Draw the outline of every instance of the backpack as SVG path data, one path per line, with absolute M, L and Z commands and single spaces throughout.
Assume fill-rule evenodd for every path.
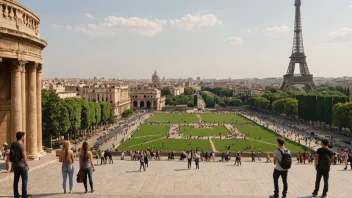
M 284 150 L 284 152 L 280 149 L 278 149 L 281 154 L 282 158 L 281 157 L 281 161 L 278 161 L 279 165 L 284 169 L 289 169 L 291 168 L 292 160 L 291 154 L 288 153 L 288 150 Z
M 14 148 L 14 143 L 11 144 L 11 145 L 9 157 L 10 162 L 14 163 L 12 164 L 17 164 L 20 160 L 16 151 L 15 146 Z

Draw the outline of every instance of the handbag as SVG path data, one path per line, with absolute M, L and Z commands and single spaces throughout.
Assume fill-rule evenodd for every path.
M 77 174 L 77 178 L 76 179 L 77 183 L 83 183 L 83 170 L 82 172 L 81 168 Z

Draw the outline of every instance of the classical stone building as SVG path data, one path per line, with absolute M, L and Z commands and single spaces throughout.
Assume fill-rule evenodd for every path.
M 161 89 L 162 84 L 161 83 L 160 78 L 157 73 L 156 70 L 152 76 L 152 80 L 151 87 L 159 89 Z
M 41 82 L 42 60 L 42 51 L 48 44 L 40 38 L 38 30 L 40 19 L 32 12 L 20 4 L 13 0 L 0 0 L 0 93 L 0 144 L 5 142 L 10 143 L 14 141 L 16 132 L 23 131 L 26 133 L 26 150 L 30 158 L 37 158 L 42 151 L 42 131 L 41 98 Z
M 80 89 L 80 97 L 88 102 L 109 102 L 111 103 L 111 107 L 115 115 L 120 115 L 126 110 L 130 108 L 130 105 L 129 90 L 127 86 L 112 86 L 109 84 L 94 85 L 84 86 Z
M 131 87 L 129 91 L 130 96 L 131 100 L 131 105 L 136 108 L 158 110 L 162 110 L 162 107 L 166 106 L 165 105 L 165 97 L 161 96 L 161 92 L 159 89 L 145 85 L 136 85 L 138 86 Z

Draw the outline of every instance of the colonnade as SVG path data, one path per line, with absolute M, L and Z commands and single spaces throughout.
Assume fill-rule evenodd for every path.
M 10 139 L 11 142 L 16 140 L 16 134 L 18 131 L 22 131 L 26 133 L 25 138 L 26 148 L 29 158 L 35 158 L 42 150 L 42 119 L 41 96 L 41 73 L 42 67 L 41 63 L 33 62 L 20 59 L 10 59 L 11 83 L 11 109 L 10 120 L 11 124 Z

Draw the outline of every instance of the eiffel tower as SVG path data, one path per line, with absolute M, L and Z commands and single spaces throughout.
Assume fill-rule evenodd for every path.
M 305 85 L 308 90 L 314 89 L 315 85 L 313 81 L 313 75 L 309 71 L 306 60 L 306 57 L 304 52 L 303 41 L 302 31 L 301 14 L 301 0 L 295 0 L 295 5 L 296 9 L 295 14 L 295 19 L 294 34 L 292 54 L 290 58 L 291 59 L 289 65 L 286 76 L 284 74 L 284 79 L 282 84 L 280 88 L 281 90 L 286 91 L 290 87 L 297 84 Z M 294 73 L 296 64 L 299 64 L 300 71 L 300 75 L 295 75 Z

